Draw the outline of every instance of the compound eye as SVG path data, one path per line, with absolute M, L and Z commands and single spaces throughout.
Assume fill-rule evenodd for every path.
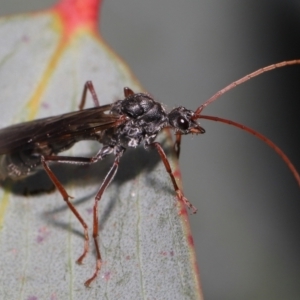
M 189 127 L 189 123 L 186 119 L 182 117 L 178 117 L 177 122 L 178 120 L 178 127 L 182 130 L 187 130 Z

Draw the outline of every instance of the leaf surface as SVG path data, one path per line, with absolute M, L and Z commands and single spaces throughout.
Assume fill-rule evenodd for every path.
M 189 228 L 187 213 L 182 204 L 177 202 L 170 180 L 158 155 L 154 150 L 147 151 L 141 147 L 125 152 L 120 164 L 119 172 L 99 203 L 100 229 L 100 247 L 103 263 L 99 276 L 88 290 L 83 284 L 93 273 L 95 268 L 95 254 L 93 242 L 90 236 L 90 252 L 81 266 L 74 263 L 83 251 L 83 230 L 76 218 L 69 210 L 57 191 L 52 191 L 51 182 L 42 170 L 27 178 L 15 183 L 9 180 L 3 181 L 0 193 L 0 252 L 2 256 L 0 263 L 0 294 L 3 299 L 201 299 L 201 294 L 192 238 Z M 5 17 L 0 20 L 0 39 L 7 42 L 0 47 L 0 82 L 2 117 L 0 123 L 2 128 L 11 124 L 64 113 L 78 109 L 84 83 L 88 80 L 93 80 L 101 105 L 123 98 L 123 87 L 128 86 L 137 92 L 142 89 L 127 67 L 109 48 L 98 35 L 96 29 L 99 2 L 94 0 L 84 1 L 64 0 L 50 10 L 38 13 Z M 82 166 L 54 165 L 50 166 L 73 198 L 73 202 L 88 226 L 92 228 L 94 196 L 112 163 L 113 158 L 109 158 L 90 167 Z M 80 142 L 64 155 L 93 156 L 101 147 L 98 143 Z M 165 149 L 170 149 L 170 139 L 168 134 L 162 134 L 160 139 Z M 92 101 L 89 97 L 87 106 L 92 106 Z M 171 161 L 174 171 L 178 167 Z M 173 151 L 168 151 L 171 160 Z M 37 190 L 37 195 L 31 195 Z

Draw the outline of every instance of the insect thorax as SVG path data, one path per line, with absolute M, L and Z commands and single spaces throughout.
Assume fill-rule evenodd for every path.
M 111 112 L 122 116 L 126 116 L 128 120 L 120 126 L 106 130 L 100 141 L 105 145 L 109 145 L 113 147 L 117 146 L 128 147 L 136 147 L 143 142 L 147 145 L 153 142 L 159 132 L 167 125 L 168 119 L 165 110 L 161 104 L 155 101 L 147 94 L 140 93 L 131 95 L 125 99 L 117 101 L 112 107 Z

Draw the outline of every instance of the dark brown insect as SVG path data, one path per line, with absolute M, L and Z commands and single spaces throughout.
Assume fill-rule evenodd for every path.
M 114 154 L 115 159 L 100 188 L 96 195 L 93 210 L 93 237 L 97 257 L 95 271 L 91 278 L 84 283 L 87 287 L 96 278 L 101 267 L 101 256 L 98 241 L 98 204 L 104 192 L 116 174 L 120 159 L 127 147 L 136 147 L 143 142 L 145 148 L 154 147 L 158 152 L 171 179 L 178 200 L 183 202 L 194 214 L 197 210 L 185 197 L 182 190 L 178 186 L 165 153 L 161 145 L 154 140 L 163 129 L 168 128 L 175 130 L 176 138 L 174 147 L 178 157 L 180 152 L 181 135 L 191 134 L 202 134 L 206 132 L 196 121 L 201 118 L 222 122 L 245 130 L 261 139 L 276 151 L 286 163 L 300 186 L 300 177 L 296 169 L 281 149 L 268 139 L 259 133 L 245 126 L 232 121 L 215 117 L 202 115 L 202 110 L 220 96 L 236 86 L 256 76 L 273 69 L 289 65 L 300 64 L 300 60 L 293 60 L 272 65 L 258 70 L 234 82 L 218 92 L 194 111 L 180 106 L 167 113 L 162 104 L 154 100 L 150 95 L 143 93 L 135 93 L 129 88 L 124 88 L 125 98 L 108 105 L 100 106 L 92 82 L 88 81 L 85 85 L 80 105 L 78 111 L 56 116 L 32 121 L 11 126 L 0 130 L 0 178 L 20 179 L 35 172 L 39 167 L 43 167 L 69 207 L 81 224 L 84 231 L 84 251 L 77 261 L 80 265 L 89 251 L 89 243 L 88 226 L 70 200 L 70 196 L 49 167 L 50 162 L 77 164 L 91 164 L 103 159 L 110 154 Z M 83 140 L 95 140 L 104 145 L 92 158 L 81 157 L 59 156 L 57 154 L 72 147 L 76 143 Z M 91 93 L 95 107 L 88 109 L 83 109 L 88 91 Z

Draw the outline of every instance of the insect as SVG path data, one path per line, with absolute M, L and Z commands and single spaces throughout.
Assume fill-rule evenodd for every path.
M 71 198 L 50 168 L 49 164 L 53 162 L 84 165 L 92 164 L 103 159 L 110 154 L 114 154 L 114 161 L 102 183 L 95 197 L 93 209 L 93 236 L 96 252 L 96 264 L 94 274 L 84 283 L 89 287 L 91 283 L 96 278 L 101 268 L 101 254 L 98 239 L 98 204 L 104 192 L 116 174 L 120 160 L 127 147 L 134 148 L 143 143 L 145 148 L 153 147 L 157 150 L 170 177 L 178 200 L 183 202 L 194 214 L 197 210 L 185 197 L 182 190 L 178 186 L 165 153 L 160 143 L 155 141 L 158 134 L 165 128 L 174 129 L 176 137 L 174 147 L 178 158 L 180 153 L 181 136 L 189 134 L 204 134 L 205 131 L 196 120 L 201 118 L 221 122 L 238 127 L 252 134 L 261 139 L 277 152 L 286 163 L 300 186 L 300 176 L 295 168 L 283 151 L 271 141 L 259 133 L 241 124 L 228 120 L 216 117 L 202 115 L 202 110 L 220 96 L 240 84 L 267 71 L 289 65 L 300 64 L 300 60 L 292 60 L 271 65 L 256 71 L 232 83 L 215 94 L 203 104 L 193 111 L 181 106 L 167 112 L 161 103 L 154 100 L 148 93 L 135 93 L 128 87 L 123 88 L 125 98 L 108 105 L 100 106 L 94 87 L 91 81 L 86 82 L 78 111 L 57 116 L 40 119 L 11 126 L 0 130 L 0 175 L 2 179 L 7 178 L 20 179 L 33 173 L 40 167 L 44 169 L 70 209 L 83 227 L 84 235 L 84 244 L 83 251 L 77 261 L 81 265 L 89 250 L 89 241 L 88 226 L 70 200 Z M 76 143 L 83 140 L 96 140 L 104 146 L 92 157 L 73 157 L 56 155 L 70 148 Z M 83 110 L 88 90 L 91 93 L 95 107 Z

